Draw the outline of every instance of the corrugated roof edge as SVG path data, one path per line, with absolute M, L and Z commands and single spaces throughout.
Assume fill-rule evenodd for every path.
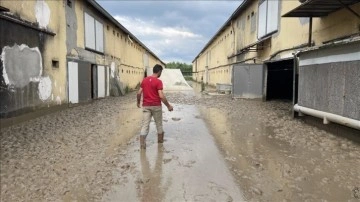
M 216 38 L 228 25 L 231 25 L 231 21 L 239 16 L 242 11 L 246 9 L 246 7 L 250 4 L 252 0 L 244 0 L 223 25 L 210 40 L 199 53 L 194 59 L 192 62 L 194 62 L 201 54 Z
M 298 55 L 299 54 L 311 51 L 323 49 L 333 47 L 349 44 L 354 43 L 360 43 L 360 36 L 355 36 L 353 37 L 349 37 L 345 39 L 338 40 L 331 43 L 321 45 L 317 46 L 309 47 L 300 51 L 299 51 Z
M 142 46 L 152 55 L 157 59 L 163 64 L 165 65 L 165 63 L 155 54 L 147 47 L 138 39 L 129 31 L 122 25 L 111 15 L 102 7 L 95 1 L 97 0 L 85 0 L 89 3 L 97 10 L 110 20 L 112 22 L 116 25 L 123 31 L 136 41 L 138 43 Z

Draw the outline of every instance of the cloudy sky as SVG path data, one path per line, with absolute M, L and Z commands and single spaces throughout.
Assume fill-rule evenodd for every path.
M 131 0 L 124 1 L 96 0 L 99 4 L 132 33 L 164 62 L 170 62 L 174 61 L 183 62 L 190 64 L 196 56 L 206 44 L 216 33 L 241 3 L 241 0 L 195 1 L 174 0 L 170 1 L 161 0 L 147 1 Z

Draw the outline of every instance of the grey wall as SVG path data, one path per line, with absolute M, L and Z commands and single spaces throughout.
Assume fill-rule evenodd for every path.
M 351 45 L 344 45 L 344 46 L 314 51 L 306 53 L 300 57 L 299 77 L 298 96 L 298 104 L 302 106 L 347 117 L 353 119 L 360 120 L 360 53 L 358 50 L 358 44 Z

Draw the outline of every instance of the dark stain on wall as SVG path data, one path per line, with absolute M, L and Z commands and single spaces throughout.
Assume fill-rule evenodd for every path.
M 34 110 L 45 104 L 40 99 L 38 93 L 38 82 L 30 81 L 20 87 L 6 84 L 4 75 L 3 74 L 3 68 L 5 68 L 3 62 L 0 62 L 0 118 L 8 118 L 20 115 Z M 46 34 L 35 29 L 30 28 L 4 19 L 0 19 L 0 45 L 1 55 L 3 52 L 5 47 L 12 47 L 16 44 L 19 45 L 24 44 L 30 48 L 34 48 L 37 47 L 43 56 L 44 50 L 44 46 L 49 36 Z M 18 62 L 19 58 L 13 57 L 8 57 L 6 63 L 7 64 L 6 69 L 22 69 L 18 67 L 10 67 L 13 65 L 25 64 L 29 58 L 23 57 L 24 61 Z M 18 74 L 23 74 L 24 72 L 19 71 Z M 40 62 L 44 65 L 42 56 L 42 61 Z M 14 61 L 9 61 L 9 58 Z

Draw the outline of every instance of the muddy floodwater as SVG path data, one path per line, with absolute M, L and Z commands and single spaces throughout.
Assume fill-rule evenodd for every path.
M 136 107 L 136 97 L 134 92 L 122 97 L 112 97 L 51 114 L 6 128 L 1 129 L 0 153 L 1 157 L 0 174 L 1 191 L 0 196 L 1 201 L 155 201 L 321 201 L 360 201 L 360 146 L 359 141 L 360 132 L 352 130 L 348 134 L 347 130 L 331 131 L 309 123 L 304 119 L 293 119 L 291 113 L 291 102 L 275 101 L 264 102 L 257 100 L 232 99 L 230 95 L 218 95 L 214 93 L 200 93 L 199 85 L 193 84 L 196 91 L 166 92 L 167 99 L 174 105 L 174 112 L 164 111 L 163 116 L 165 135 L 165 144 L 157 144 L 155 125 L 152 121 L 145 151 L 139 149 L 138 136 L 140 129 L 142 111 Z

